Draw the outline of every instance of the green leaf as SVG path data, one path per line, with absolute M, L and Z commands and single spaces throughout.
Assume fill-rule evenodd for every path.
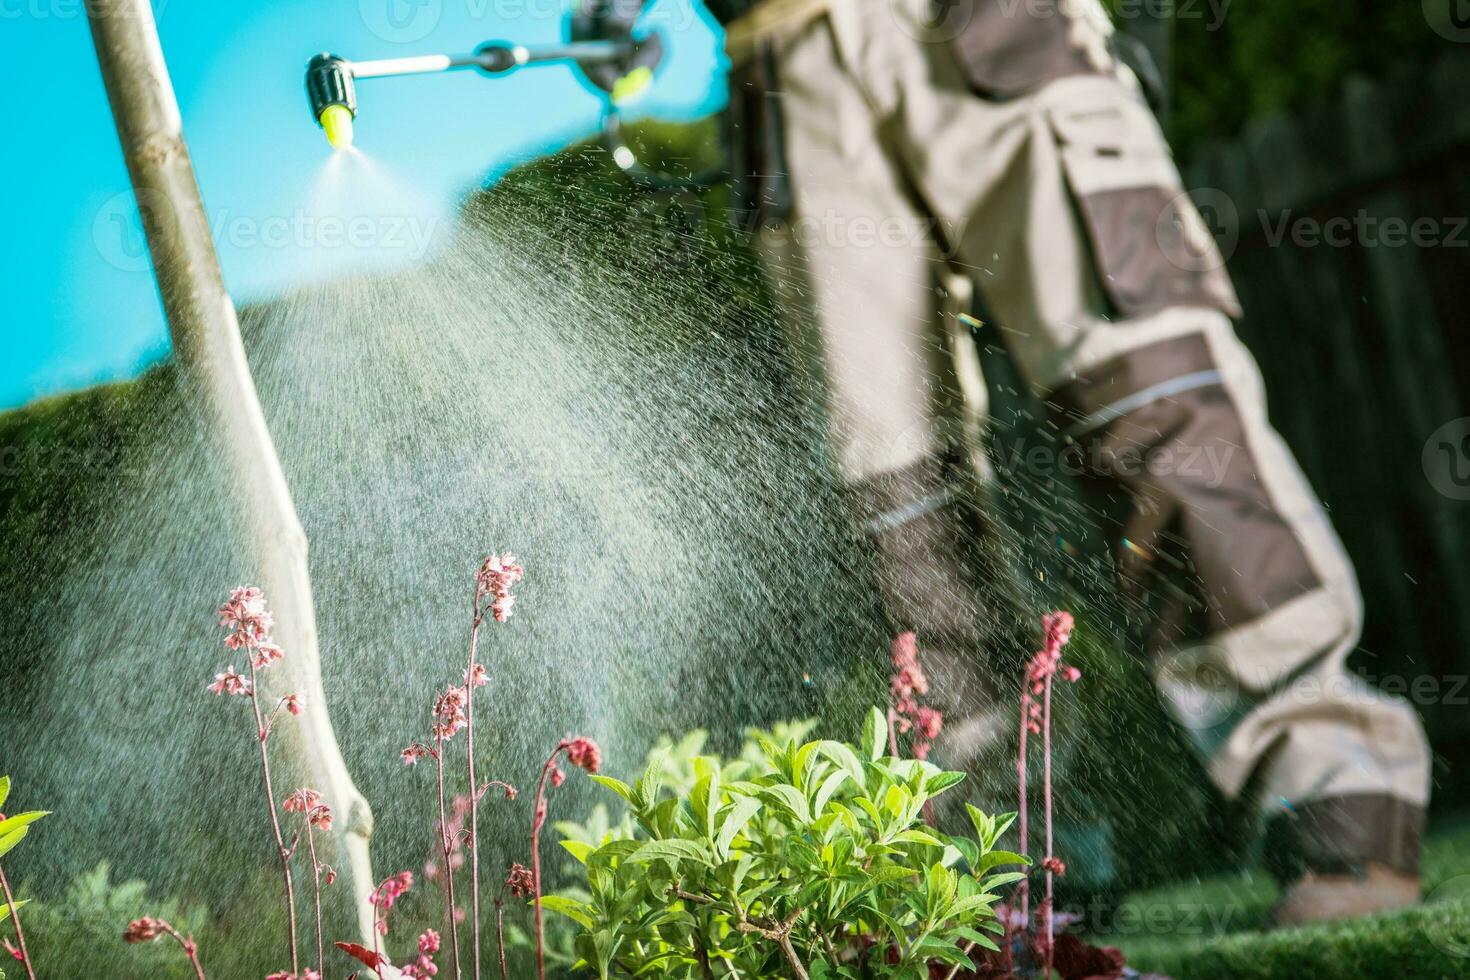
M 993 818 L 994 827 L 992 840 L 987 843 L 987 847 L 993 846 L 996 841 L 1007 831 L 1017 818 L 1017 812 L 1009 812 Z
M 710 863 L 703 847 L 692 841 L 675 838 L 671 839 L 649 841 L 642 845 L 627 858 L 632 863 L 645 863 L 657 860 L 667 860 L 676 865 L 679 861 L 688 860 L 704 864 Z
M 9 776 L 0 777 L 0 807 L 2 807 L 8 797 L 11 786 L 11 780 Z
M 803 823 L 811 822 L 809 807 L 805 796 L 794 786 L 784 783 L 776 783 L 764 788 L 762 792 L 767 798 L 790 810 L 797 820 Z
M 10 816 L 4 820 L 0 820 L 0 838 L 4 837 L 21 827 L 28 825 L 50 814 L 50 811 L 28 811 Z
M 876 761 L 887 754 L 888 725 L 886 716 L 878 707 L 872 707 L 864 725 L 861 744 L 863 752 L 870 760 Z
M 929 778 L 924 784 L 924 792 L 932 798 L 947 789 L 963 781 L 966 777 L 965 772 L 940 772 Z
M 725 811 L 715 843 L 715 853 L 721 860 L 728 856 L 734 838 L 740 834 L 762 804 L 759 798 L 746 796 L 737 798 L 731 806 Z
M 893 843 L 915 843 L 939 847 L 945 846 L 943 841 L 922 830 L 916 829 L 908 829 L 891 838 Z
M 988 850 L 993 842 L 994 832 L 993 819 L 971 804 L 966 803 L 966 809 L 983 850 Z
M 607 788 L 611 789 L 631 805 L 637 806 L 632 788 L 627 784 L 615 778 L 601 775 L 591 775 L 591 779 Z
M 1014 852 L 997 850 L 988 852 L 982 855 L 972 871 L 978 876 L 996 865 L 1004 864 L 1018 864 L 1029 866 L 1033 863 L 1029 857 Z
M 865 784 L 865 773 L 863 765 L 855 751 L 847 744 L 830 740 L 822 741 L 820 750 L 822 754 L 835 764 L 848 773 L 857 787 L 861 790 Z
M 595 848 L 589 843 L 582 841 L 564 839 L 559 842 L 579 863 L 586 864 L 589 856 L 594 852 Z
M 589 929 L 594 928 L 595 922 L 590 907 L 579 901 L 561 895 L 547 895 L 540 900 L 543 908 L 556 912 L 574 920 L 584 927 Z
M 646 811 L 654 808 L 662 782 L 663 768 L 667 757 L 666 753 L 658 753 L 650 761 L 643 775 L 638 781 L 635 791 L 638 808 Z
M 586 863 L 590 866 L 610 866 L 613 860 L 624 860 L 637 851 L 643 844 L 639 841 L 628 839 L 616 839 L 608 842 L 599 847 L 589 855 Z
M 823 782 L 814 799 L 812 812 L 819 817 L 824 811 L 829 800 L 850 776 L 846 770 L 840 768 L 830 773 Z
M 958 899 L 952 906 L 947 913 L 949 917 L 960 917 L 979 910 L 987 910 L 994 899 L 986 895 L 976 895 Z
M 27 826 L 23 826 L 5 836 L 0 838 L 0 857 L 7 853 L 17 845 L 28 833 L 30 828 Z
M 29 903 L 30 899 L 22 899 L 12 904 L 0 903 L 0 920 L 8 917 L 13 911 L 17 911 L 24 906 Z
M 980 847 L 975 841 L 964 837 L 952 837 L 950 842 L 960 853 L 968 866 L 973 869 L 980 862 Z
M 988 877 L 982 883 L 982 887 L 988 891 L 997 888 L 1022 880 L 1027 877 L 1024 873 L 1018 872 L 1008 872 Z

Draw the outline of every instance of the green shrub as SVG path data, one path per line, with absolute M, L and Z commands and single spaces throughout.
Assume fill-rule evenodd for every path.
M 924 978 L 930 963 L 963 964 L 972 947 L 997 948 L 990 936 L 1005 932 L 993 912 L 997 888 L 1022 878 L 1020 872 L 993 873 L 997 865 L 1029 863 L 1021 855 L 994 848 L 1014 816 L 993 818 L 969 806 L 975 837 L 951 837 L 923 825 L 927 805 L 965 778 L 921 761 L 886 756 L 887 718 L 875 708 L 868 717 L 860 747 L 830 740 L 803 741 L 809 724 L 753 734 L 751 749 L 734 762 L 697 754 L 704 743 L 698 734 L 659 752 L 635 784 L 593 776 L 625 800 L 631 820 L 615 825 L 601 814 L 593 827 L 562 824 L 563 845 L 585 868 L 585 891 L 546 897 L 543 905 L 577 922 L 577 966 L 603 977 L 703 978 L 731 974 L 746 978 Z

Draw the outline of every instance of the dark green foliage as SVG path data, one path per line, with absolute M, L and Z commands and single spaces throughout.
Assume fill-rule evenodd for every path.
M 1213 138 L 1226 138 L 1240 131 L 1249 118 L 1270 112 L 1296 109 L 1331 93 L 1349 76 L 1357 74 L 1380 78 L 1396 65 L 1425 63 L 1454 46 L 1430 28 L 1422 3 L 1413 0 L 1362 0 L 1356 3 L 1321 0 L 1176 0 L 1174 106 L 1171 129 L 1177 152 L 1187 157 L 1198 143 Z M 1138 6 L 1137 0 L 1112 0 L 1115 9 Z

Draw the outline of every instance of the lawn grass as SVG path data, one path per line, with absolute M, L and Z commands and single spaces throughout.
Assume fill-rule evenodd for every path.
M 1279 893 L 1276 885 L 1264 872 L 1250 872 L 1136 893 L 1111 914 L 1094 940 L 1121 948 L 1133 968 L 1165 974 L 1179 980 L 1301 980 L 1305 978 L 1407 978 L 1427 980 L 1470 977 L 1470 819 L 1441 826 L 1427 840 L 1424 867 L 1426 902 L 1422 907 L 1368 919 L 1291 930 L 1265 931 L 1269 912 Z

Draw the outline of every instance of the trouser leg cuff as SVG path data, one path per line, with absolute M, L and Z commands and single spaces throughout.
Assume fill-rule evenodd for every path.
M 914 630 L 924 644 L 977 638 L 980 617 L 973 573 L 973 557 L 982 528 L 949 464 L 940 458 L 927 458 L 907 467 L 865 479 L 849 486 L 849 498 L 856 520 L 876 549 L 878 582 L 883 604 L 895 631 Z
M 1309 871 L 1322 874 L 1356 874 L 1372 861 L 1413 876 L 1419 874 L 1425 818 L 1424 808 L 1388 794 L 1360 794 L 1311 801 L 1272 819 L 1266 833 L 1266 858 L 1269 869 L 1279 880 L 1290 883 Z

